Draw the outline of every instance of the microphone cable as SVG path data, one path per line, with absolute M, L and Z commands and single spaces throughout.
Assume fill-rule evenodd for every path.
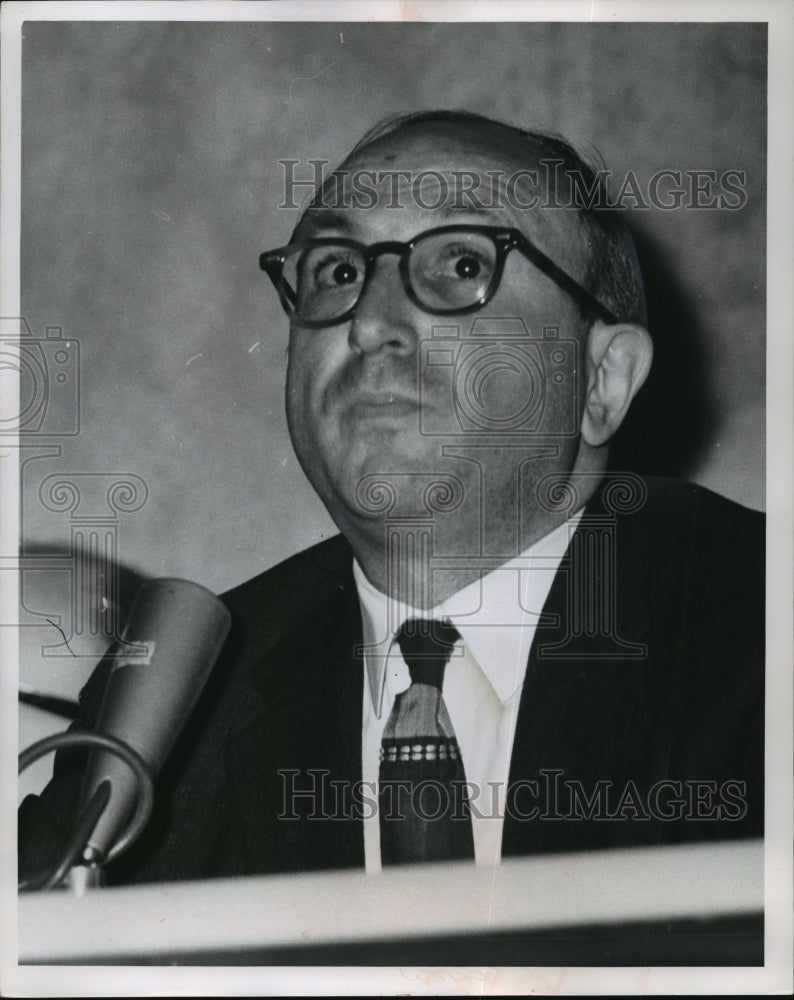
M 22 773 L 26 768 L 46 754 L 58 749 L 72 749 L 89 746 L 102 748 L 126 762 L 137 780 L 137 798 L 135 811 L 126 828 L 105 857 L 84 857 L 86 845 L 110 798 L 111 787 L 108 779 L 100 783 L 79 815 L 73 832 L 59 860 L 49 868 L 17 883 L 19 892 L 53 888 L 61 884 L 69 870 L 81 859 L 89 863 L 106 863 L 113 860 L 131 845 L 147 824 L 154 807 L 154 779 L 150 768 L 139 754 L 126 743 L 105 733 L 72 731 L 50 736 L 38 741 L 18 755 L 18 773 Z

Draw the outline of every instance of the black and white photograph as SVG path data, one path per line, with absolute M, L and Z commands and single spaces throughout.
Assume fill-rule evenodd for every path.
M 794 19 L 787 3 L 275 2 L 197 3 L 13 3 L 2 7 L 2 437 L 3 991 L 7 996 L 356 994 L 471 995 L 782 993 L 792 987 L 792 140 Z

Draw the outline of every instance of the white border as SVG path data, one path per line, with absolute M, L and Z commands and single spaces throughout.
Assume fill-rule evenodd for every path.
M 19 173 L 21 30 L 24 20 L 85 21 L 169 20 L 236 21 L 548 21 L 769 21 L 767 418 L 768 606 L 767 703 L 766 965 L 764 969 L 718 968 L 471 970 L 153 968 L 19 968 L 16 964 L 16 908 L 12 882 L 15 865 L 15 824 L 7 804 L 15 787 L 13 757 L 16 745 L 15 670 L 0 671 L 0 695 L 3 705 L 0 835 L 5 889 L 0 900 L 2 993 L 6 995 L 55 996 L 148 993 L 171 995 L 187 991 L 219 995 L 258 995 L 282 991 L 315 995 L 408 992 L 415 994 L 593 993 L 788 993 L 792 987 L 792 726 L 792 627 L 794 545 L 792 523 L 794 376 L 792 369 L 792 334 L 794 311 L 791 277 L 794 272 L 792 174 L 794 151 L 791 126 L 794 91 L 794 22 L 789 0 L 666 0 L 601 3 L 506 0 L 499 2 L 440 0 L 400 3 L 389 0 L 274 2 L 26 2 L 10 2 L 2 6 L 2 183 L 0 260 L 2 264 L 1 315 L 19 315 Z M 15 460 L 2 456 L 2 528 L 6 542 L 18 536 L 19 495 Z M 0 573 L 0 599 L 17 607 L 16 574 Z M 3 663 L 16 663 L 16 636 L 0 628 Z M 15 379 L 0 381 L 0 391 L 16 393 Z
M 19 298 L 21 138 L 21 24 L 10 16 L 23 14 L 9 7 L 0 9 L 0 85 L 2 92 L 0 123 L 0 316 L 20 316 Z M 0 994 L 9 990 L 8 974 L 16 964 L 17 910 L 14 888 L 16 877 L 16 757 L 18 746 L 18 630 L 0 626 L 0 743 L 0 929 Z M 0 558 L 16 551 L 20 530 L 19 450 L 2 447 L 0 451 Z M 19 606 L 19 575 L 3 566 L 0 570 L 0 621 L 7 619 L 4 610 L 13 608 L 11 620 L 16 620 L 16 610 Z M 0 368 L 0 388 L 6 413 L 19 413 L 19 383 L 13 371 Z
M 19 25 L 25 20 L 48 21 L 244 21 L 248 22 L 287 21 L 377 22 L 382 21 L 473 22 L 483 21 L 648 22 L 774 22 L 777 28 L 787 22 L 788 0 L 624 0 L 467 0 L 321 0 L 214 0 L 93 0 L 6 0 L 2 7 L 9 12 L 4 17 L 9 26 Z
M 794 645 L 791 614 L 794 607 L 794 512 L 792 508 L 792 488 L 794 484 L 794 449 L 791 442 L 794 425 L 794 368 L 791 361 L 794 342 L 794 241 L 794 191 L 792 185 L 794 138 L 791 127 L 794 92 L 794 18 L 788 6 L 788 16 L 769 25 L 768 95 L 767 298 L 767 588 L 766 724 L 765 905 L 767 914 L 775 914 L 775 922 L 768 921 L 765 942 L 767 964 L 787 969 L 791 991 L 793 924 L 791 892 L 794 876 L 792 861 L 792 721 Z

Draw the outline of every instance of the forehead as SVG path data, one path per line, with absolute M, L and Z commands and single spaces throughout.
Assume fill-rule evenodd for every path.
M 465 127 L 455 124 L 422 124 L 399 128 L 350 155 L 324 185 L 316 202 L 305 211 L 294 238 L 303 238 L 328 230 L 343 230 L 367 240 L 408 239 L 427 228 L 460 222 L 517 227 L 560 262 L 572 265 L 581 258 L 586 242 L 578 212 L 549 206 L 546 196 L 549 167 L 522 136 L 499 128 Z
M 492 129 L 483 126 L 454 123 L 421 123 L 404 125 L 369 143 L 348 158 L 347 163 L 365 159 L 399 166 L 412 160 L 420 164 L 426 160 L 446 161 L 454 167 L 462 160 L 481 163 L 487 167 L 514 167 L 527 166 L 534 157 L 529 143 L 518 134 L 496 126 Z

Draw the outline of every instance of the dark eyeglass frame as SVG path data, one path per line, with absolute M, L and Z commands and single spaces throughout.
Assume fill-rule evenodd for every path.
M 511 250 L 517 250 L 575 300 L 578 305 L 597 318 L 608 324 L 618 324 L 618 317 L 540 250 L 518 229 L 464 224 L 446 226 L 424 231 L 407 242 L 387 241 L 367 245 L 346 237 L 318 237 L 297 242 L 260 254 L 260 268 L 266 272 L 274 284 L 285 312 L 304 328 L 321 329 L 345 322 L 353 317 L 357 306 L 372 276 L 377 258 L 385 253 L 399 256 L 399 270 L 404 290 L 411 301 L 421 310 L 432 315 L 463 315 L 477 311 L 492 299 L 500 285 L 507 256 Z M 496 251 L 494 270 L 489 286 L 476 302 L 468 306 L 446 309 L 428 308 L 417 296 L 411 284 L 408 265 L 409 255 L 417 244 L 430 237 L 447 233 L 474 233 L 492 238 Z M 288 255 L 308 249 L 331 245 L 349 248 L 358 251 L 365 263 L 365 272 L 357 298 L 351 307 L 337 317 L 317 320 L 297 318 L 295 306 L 297 295 L 284 278 L 283 269 Z

